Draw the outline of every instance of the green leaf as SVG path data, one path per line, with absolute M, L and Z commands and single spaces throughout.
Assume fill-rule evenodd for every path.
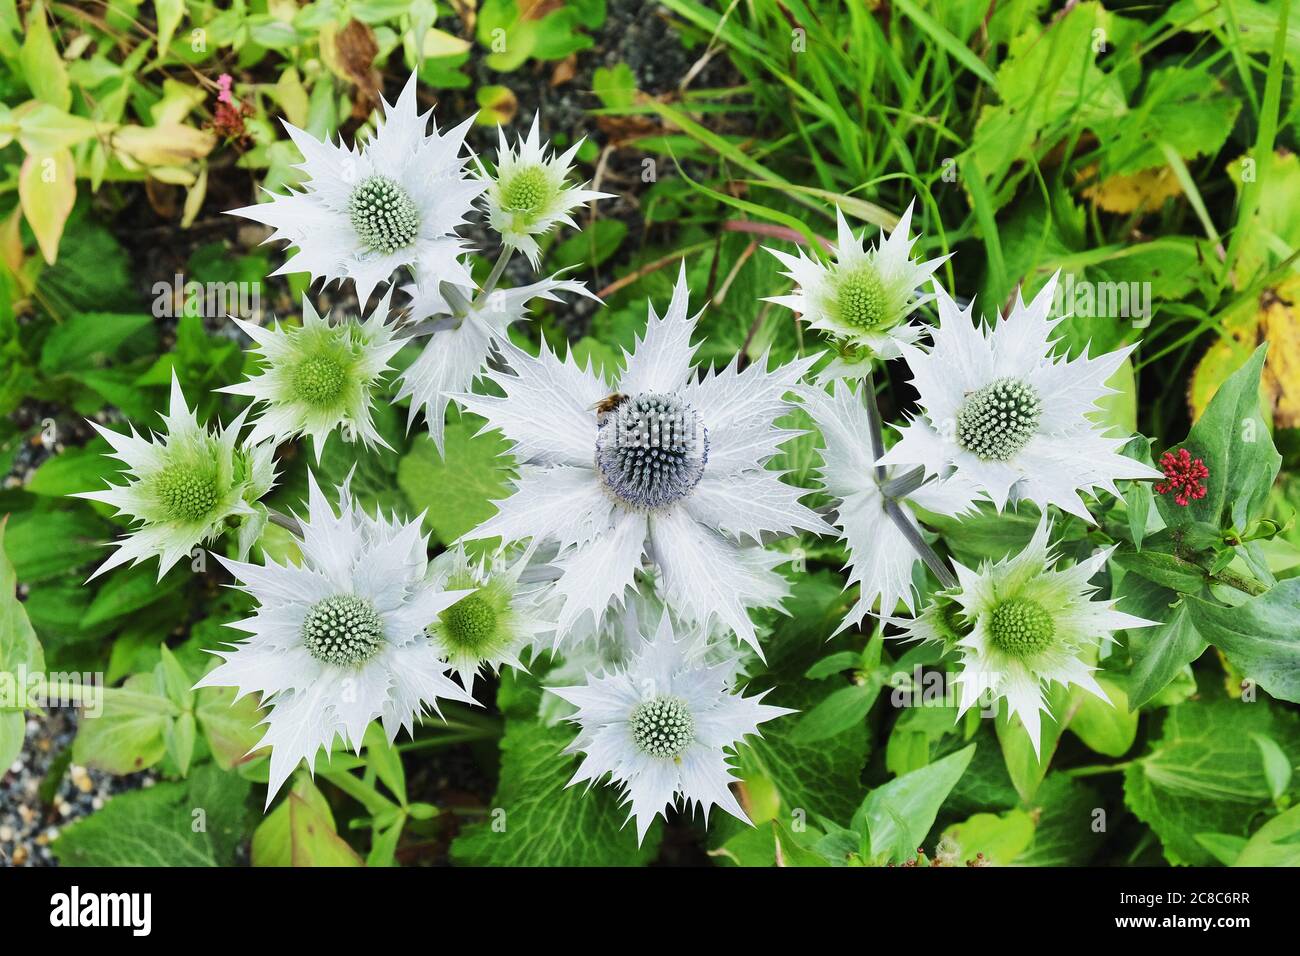
M 943 837 L 957 845 L 960 862 L 968 862 L 982 855 L 985 860 L 1000 866 L 1010 865 L 1031 845 L 1035 832 L 1035 825 L 1032 817 L 1022 809 L 1013 809 L 1000 814 L 985 813 L 977 814 L 960 823 L 949 826 L 944 832 Z
M 72 97 L 67 68 L 55 45 L 47 20 L 45 5 L 40 0 L 32 5 L 27 18 L 26 31 L 19 59 L 23 77 L 35 97 L 64 111 L 70 109 Z
M 256 826 L 251 843 L 251 862 L 256 867 L 288 867 L 293 865 L 294 853 L 294 835 L 290 797 L 296 797 L 314 812 L 321 824 L 320 831 L 337 832 L 327 800 L 306 773 L 297 773 L 289 794 Z M 316 834 L 300 826 L 299 835 L 313 839 Z M 304 851 L 301 855 L 305 858 L 311 855 Z
M 59 577 L 82 567 L 94 558 L 98 546 L 110 536 L 107 526 L 94 515 L 82 510 L 63 511 L 32 511 L 15 515 L 10 521 L 5 538 L 5 546 L 20 580 L 32 584 Z
M 864 722 L 867 714 L 878 696 L 880 689 L 879 682 L 871 681 L 865 684 L 853 684 L 834 691 L 811 710 L 801 716 L 789 738 L 792 744 L 805 745 L 826 739 Z
M 41 349 L 40 368 L 48 374 L 67 374 L 90 369 L 100 365 L 117 354 L 128 341 L 147 330 L 151 331 L 155 320 L 147 314 L 127 314 L 94 312 L 77 314 L 54 327 Z
M 1054 683 L 1043 693 L 1049 711 L 1040 715 L 1040 739 L 1037 747 L 1018 717 L 1012 718 L 1005 703 L 1001 703 L 995 723 L 995 729 L 1009 776 L 1022 800 L 1031 801 L 1047 772 L 1064 728 L 1060 721 L 1069 713 L 1070 692 L 1059 684 Z
M 1220 386 L 1182 444 L 1193 458 L 1203 458 L 1210 475 L 1205 481 L 1207 496 L 1180 507 L 1167 495 L 1157 496 L 1157 506 L 1167 526 L 1176 530 L 1200 521 L 1217 528 L 1225 523 L 1243 530 L 1262 513 L 1270 490 L 1282 462 L 1259 408 L 1260 377 L 1268 345 L 1258 346 L 1249 360 Z
M 1213 833 L 1196 834 L 1196 841 L 1219 862 L 1227 866 L 1233 865 L 1248 842 L 1244 837 Z
M 167 751 L 167 734 L 177 709 L 163 691 L 160 672 L 131 675 L 121 688 L 103 689 L 102 712 L 97 716 L 89 713 L 80 723 L 73 747 L 74 758 L 77 763 L 118 774 L 130 773 L 148 768 L 161 760 Z
M 1139 552 L 1116 551 L 1110 559 L 1124 569 L 1166 588 L 1186 594 L 1201 594 L 1206 586 L 1206 574 L 1201 568 L 1172 554 L 1149 548 Z
M 100 490 L 106 486 L 106 479 L 118 475 L 122 466 L 103 453 L 108 450 L 107 443 L 98 440 L 83 448 L 70 448 L 48 459 L 39 466 L 28 483 L 26 491 L 45 497 L 64 497 L 81 492 Z
M 510 491 L 505 472 L 511 461 L 508 455 L 509 442 L 496 431 L 475 435 L 482 421 L 466 416 L 447 423 L 445 439 L 446 457 L 440 457 L 431 439 L 426 434 L 417 438 L 410 452 L 401 459 L 398 470 L 398 483 L 413 508 L 426 511 L 426 524 L 441 543 L 449 544 L 494 514 L 497 509 L 493 502 L 507 497 Z
M 1290 760 L 1277 743 L 1269 737 L 1256 733 L 1251 735 L 1259 749 L 1263 760 L 1265 773 L 1273 799 L 1277 801 L 1285 795 L 1289 788 L 1292 777 L 1293 768 Z
M 21 701 L 25 702 L 30 676 L 43 674 L 45 668 L 44 653 L 22 603 L 18 599 L 16 591 L 17 584 L 14 568 L 7 555 L 6 540 L 7 517 L 0 521 L 0 768 L 8 768 L 18 757 L 24 740 L 26 724 Z M 1 698 L 13 698 L 11 703 Z
M 231 865 L 236 845 L 242 840 L 247 814 L 246 801 L 252 784 L 235 775 L 224 773 L 211 765 L 204 765 L 185 783 L 160 783 L 150 788 L 134 790 L 117 795 L 99 811 L 68 826 L 53 844 L 53 851 L 63 866 L 208 866 Z
M 614 788 L 598 785 L 588 791 L 583 786 L 565 787 L 573 773 L 573 761 L 561 753 L 572 741 L 573 731 L 565 727 L 547 727 L 531 720 L 509 719 L 501 744 L 501 768 L 498 788 L 485 821 L 464 828 L 451 846 L 452 859 L 459 864 L 479 866 L 633 866 L 650 862 L 656 854 L 662 828 L 656 822 L 639 848 L 633 825 L 624 826 L 628 814 Z
M 1125 576 L 1119 587 L 1120 609 L 1146 619 L 1164 622 L 1156 626 L 1132 629 L 1126 632 L 1127 644 L 1134 663 L 1128 680 L 1129 707 L 1136 709 L 1148 704 L 1193 661 L 1205 651 L 1206 643 L 1193 624 L 1186 601 L 1174 603 L 1177 599 L 1175 592 L 1135 576 Z
M 1273 696 L 1293 702 L 1300 702 L 1300 598 L 1300 578 L 1291 578 L 1281 582 L 1264 594 L 1250 599 L 1238 606 L 1229 607 L 1192 597 L 1185 598 L 1191 618 L 1202 637 L 1222 650 L 1233 665 Z
M 1097 814 L 1104 809 L 1102 798 L 1096 790 L 1059 772 L 1053 772 L 1042 782 L 1033 801 L 1024 807 L 1036 821 L 1034 837 L 1028 849 L 1015 861 L 1017 865 L 1046 867 L 1085 865 L 1097 854 L 1106 837 L 1105 828 L 1097 825 L 1105 819 Z
M 101 587 L 81 620 L 81 628 L 88 629 L 123 618 L 157 602 L 181 588 L 186 580 L 184 574 L 171 574 L 159 583 L 153 566 L 138 566 L 113 574 Z
M 1300 758 L 1300 735 L 1293 714 L 1274 713 L 1263 699 L 1254 702 L 1194 699 L 1169 709 L 1161 736 L 1149 754 L 1126 767 L 1124 785 L 1125 798 L 1129 808 L 1161 838 L 1166 859 L 1173 864 L 1208 865 L 1216 860 L 1195 837 L 1210 832 L 1244 837 L 1253 814 L 1272 806 L 1272 790 L 1261 752 L 1251 735 L 1260 734 L 1274 739 L 1294 765 Z
M 229 769 L 254 759 L 253 751 L 263 735 L 264 729 L 258 725 L 265 716 L 259 705 L 258 694 L 249 693 L 236 700 L 238 689 L 233 687 L 205 687 L 197 690 L 195 715 L 216 763 L 223 769 Z
M 870 792 L 854 817 L 853 828 L 863 837 L 864 847 L 869 847 L 869 856 L 874 862 L 901 861 L 912 857 L 929 832 L 945 799 L 965 771 L 976 748 L 974 743 L 958 752 L 920 769 L 894 779 Z
M 1241 866 L 1295 867 L 1300 866 L 1300 805 L 1283 813 L 1264 824 L 1250 839 L 1232 865 Z
M 1118 757 L 1128 752 L 1135 740 L 1138 727 L 1138 714 L 1129 709 L 1127 696 L 1122 688 L 1110 678 L 1097 676 L 1096 680 L 1110 699 L 1109 703 L 1082 689 L 1075 689 L 1073 696 L 1076 706 L 1068 728 L 1091 749 L 1106 756 Z
M 860 802 L 863 789 L 860 778 L 871 745 L 865 722 L 857 722 L 830 736 L 810 743 L 801 743 L 794 738 L 800 718 L 796 715 L 786 715 L 763 725 L 760 738 L 750 738 L 748 747 L 740 752 L 742 775 L 748 780 L 756 776 L 766 777 L 774 784 L 785 806 L 839 821 L 846 821 Z M 764 699 L 766 703 L 801 711 L 814 706 L 824 692 L 815 683 L 781 683 Z

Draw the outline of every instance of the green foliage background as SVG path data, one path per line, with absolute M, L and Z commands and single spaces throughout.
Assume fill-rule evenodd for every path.
M 497 865 L 696 863 L 731 865 L 898 863 L 955 842 L 962 857 L 1016 865 L 1299 864 L 1300 534 L 1292 520 L 1300 492 L 1300 331 L 1295 264 L 1300 245 L 1296 12 L 1286 0 L 1186 0 L 1165 4 L 893 0 L 890 4 L 753 0 L 744 4 L 349 0 L 54 4 L 0 0 L 0 457 L 4 560 L 0 561 L 0 671 L 100 671 L 110 685 L 103 717 L 84 721 L 68 760 L 112 773 L 161 776 L 66 829 L 55 846 L 62 864 Z M 848 604 L 838 546 L 806 539 L 787 614 L 762 621 L 768 661 L 749 681 L 801 715 L 783 718 L 737 755 L 753 830 L 724 817 L 658 823 L 639 849 L 613 791 L 570 789 L 569 733 L 540 698 L 545 665 L 487 686 L 486 711 L 456 710 L 394 748 L 374 736 L 359 756 L 337 752 L 262 815 L 256 703 L 189 689 L 246 605 L 216 566 L 178 567 L 157 584 L 150 565 L 84 580 L 119 527 L 104 507 L 68 499 L 116 472 L 84 418 L 153 427 L 173 371 L 202 416 L 229 418 L 238 406 L 211 389 L 241 379 L 245 358 L 230 323 L 208 317 L 172 281 L 257 283 L 265 312 L 295 316 L 306 277 L 266 278 L 282 259 L 219 212 L 296 181 L 297 153 L 277 121 L 283 117 L 319 136 L 358 134 L 380 88 L 392 93 L 413 67 L 444 125 L 479 107 L 485 124 L 527 121 L 538 104 L 557 144 L 588 136 L 579 159 L 622 199 L 548 244 L 545 268 L 573 267 L 606 301 L 593 316 L 550 310 L 519 341 L 540 335 L 610 368 L 684 260 L 702 319 L 700 360 L 784 358 L 819 346 L 787 313 L 758 301 L 786 289 L 763 245 L 832 235 L 835 204 L 860 228 L 889 227 L 915 197 L 922 256 L 955 253 L 940 277 L 987 316 L 1061 269 L 1083 283 L 1149 283 L 1149 316 L 1081 316 L 1063 324 L 1070 352 L 1141 344 L 1122 371 L 1106 420 L 1135 434 L 1135 458 L 1182 446 L 1211 463 L 1210 495 L 1184 510 L 1138 483 L 1096 508 L 1098 528 L 1063 523 L 1070 557 L 1118 542 L 1109 582 L 1124 609 L 1165 623 L 1128 637 L 1100 666 L 1116 709 L 1079 694 L 1057 694 L 1041 763 L 1017 728 L 944 706 L 894 707 L 898 675 L 935 675 L 937 656 L 853 631 L 826 643 Z M 362 457 L 353 486 L 366 504 L 428 514 L 439 547 L 491 514 L 510 474 L 501 439 L 452 414 L 444 460 L 392 404 L 380 403 L 376 422 L 395 452 Z M 1008 554 L 1029 539 L 1037 514 L 927 522 L 949 554 L 967 563 Z M 307 455 L 289 447 L 271 504 L 288 511 L 302 499 Z M 0 768 L 19 757 L 28 706 L 0 705 Z M 214 123 L 218 75 L 229 73 L 247 110 L 238 133 Z M 815 438 L 793 440 L 778 464 L 804 485 L 817 461 Z M 893 421 L 913 398 L 899 369 L 890 368 L 880 400 Z M 353 448 L 330 441 L 320 472 L 338 482 L 354 464 Z M 638 59 L 616 44 L 630 23 L 657 38 Z M 291 554 L 290 538 L 272 527 L 261 544 L 266 554 Z M 681 65 L 655 77 L 646 59 Z

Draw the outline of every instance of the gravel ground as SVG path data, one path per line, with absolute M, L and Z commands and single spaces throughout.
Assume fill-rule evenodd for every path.
M 71 764 L 69 758 L 77 723 L 76 711 L 54 711 L 44 720 L 29 718 L 24 746 L 17 759 L 0 777 L 0 866 L 56 866 L 49 846 L 64 826 L 101 808 L 113 794 L 154 784 L 156 778 L 150 772 L 121 777 Z

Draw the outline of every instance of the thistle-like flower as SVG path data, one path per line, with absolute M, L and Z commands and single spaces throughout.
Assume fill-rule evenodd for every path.
M 914 606 L 913 570 L 921 558 L 886 510 L 887 500 L 876 477 L 869 419 L 859 388 L 842 381 L 833 383 L 830 394 L 815 387 L 804 392 L 806 407 L 823 439 L 821 478 L 824 489 L 838 500 L 835 522 L 848 550 L 850 573 L 845 587 L 859 584 L 859 596 L 837 631 L 859 624 L 878 602 L 881 617 L 892 615 L 900 601 L 911 611 Z M 917 528 L 912 504 L 938 514 L 956 516 L 973 510 L 979 491 L 958 473 L 946 479 L 933 479 L 898 501 L 900 517 Z M 886 472 L 886 481 L 901 469 Z
M 253 616 L 229 626 L 251 635 L 214 654 L 223 660 L 195 686 L 236 687 L 237 698 L 256 691 L 269 709 L 264 736 L 255 749 L 271 747 L 268 802 L 304 758 L 310 770 L 321 747 L 328 752 L 335 738 L 359 751 L 367 726 L 378 717 L 390 741 L 444 699 L 473 703 L 473 698 L 452 679 L 424 629 L 449 607 L 473 592 L 466 590 L 445 590 L 428 580 L 427 537 L 421 534 L 419 519 L 406 523 L 364 513 L 352 500 L 346 485 L 340 490 L 337 514 L 309 473 L 308 518 L 302 522 L 301 563 L 281 565 L 269 559 L 264 566 L 218 558 L 259 605 Z
M 263 327 L 235 318 L 235 322 L 252 340 L 261 369 L 246 381 L 217 390 L 250 397 L 264 406 L 252 423 L 251 441 L 278 444 L 300 435 L 310 435 L 318 463 L 329 433 L 340 426 L 346 439 L 358 438 L 364 446 L 389 447 L 376 430 L 371 413 L 372 392 L 402 344 L 385 323 L 392 290 L 388 291 L 365 322 L 349 317 L 337 322 L 320 316 L 306 297 L 303 301 L 303 325 Z
M 1092 519 L 1078 491 L 1100 488 L 1117 495 L 1116 479 L 1160 478 L 1162 473 L 1119 453 L 1126 439 L 1108 436 L 1093 419 L 1100 399 L 1114 390 L 1105 386 L 1133 346 L 1095 357 L 1053 358 L 1050 338 L 1059 319 L 1048 318 L 1056 282 L 1055 275 L 1027 306 L 1018 297 L 1015 309 L 986 332 L 940 289 L 937 296 L 940 321 L 928 350 L 909 345 L 902 348 L 918 392 L 922 415 L 899 428 L 900 439 L 879 461 L 891 465 L 923 465 L 928 475 L 949 476 L 954 470 L 989 497 L 1000 511 L 1009 500 L 1033 502 L 1043 509 L 1052 504 L 1087 521 Z
M 1050 523 L 1044 515 L 1026 549 L 997 563 L 986 562 L 978 571 L 956 564 L 959 587 L 945 592 L 929 616 L 923 615 L 916 627 L 907 628 L 909 637 L 940 641 L 960 654 L 962 670 L 953 680 L 960 686 L 959 712 L 965 713 L 988 690 L 996 699 L 1005 698 L 1011 715 L 1018 715 L 1038 753 L 1040 746 L 1040 713 L 1047 710 L 1042 691 L 1045 684 L 1076 685 L 1109 702 L 1104 691 L 1092 676 L 1094 653 L 1120 630 L 1150 626 L 1156 623 L 1116 610 L 1116 600 L 1092 600 L 1098 589 L 1088 583 L 1104 566 L 1114 548 L 1101 550 L 1079 564 L 1056 570 L 1058 559 L 1049 547 Z
M 429 432 L 439 452 L 443 453 L 446 409 L 453 393 L 468 391 L 488 359 L 494 341 L 505 338 L 510 326 L 528 317 L 529 304 L 533 299 L 561 302 L 560 292 L 596 298 L 582 281 L 553 277 L 526 286 L 492 290 L 481 303 L 472 303 L 468 314 L 458 320 L 448 320 L 449 327 L 437 330 L 428 339 L 420 355 L 400 376 L 397 400 L 410 397 L 410 423 L 422 409 Z M 403 288 L 412 298 L 411 315 L 416 318 L 447 312 L 449 308 L 437 288 L 440 282 L 433 280 Z
M 775 567 L 790 558 L 755 545 L 761 534 L 788 535 L 800 528 L 822 534 L 831 528 L 797 500 L 808 491 L 781 482 L 779 472 L 763 467 L 795 432 L 774 425 L 792 406 L 787 398 L 813 360 L 800 358 L 769 372 L 765 355 L 741 373 L 736 364 L 697 377 L 691 366 L 690 338 L 696 323 L 687 313 L 688 291 L 683 267 L 664 319 L 650 310 L 648 325 L 616 387 L 611 388 L 599 375 L 543 347 L 538 359 L 505 341 L 499 345 L 514 374 L 490 372 L 503 397 L 463 394 L 454 399 L 512 440 L 520 471 L 513 495 L 498 503 L 499 512 L 464 537 L 554 543 L 558 548 L 556 593 L 563 601 L 556 625 L 563 635 L 586 615 L 599 616 L 612 602 L 620 605 L 647 553 L 661 574 L 664 601 L 687 620 L 704 623 L 715 616 L 757 649 L 757 635 L 746 609 L 778 605 L 788 586 Z
M 267 241 L 281 240 L 298 249 L 274 274 L 308 271 L 314 280 L 354 280 L 359 301 L 364 307 L 376 285 L 387 280 L 396 269 L 418 264 L 422 271 L 465 285 L 473 284 L 459 257 L 464 250 L 456 231 L 486 185 L 465 171 L 464 138 L 473 118 L 444 134 L 426 134 L 431 111 L 418 112 L 414 73 L 393 106 L 384 103 L 384 118 L 376 120 L 375 136 L 358 149 L 321 141 L 285 122 L 288 133 L 303 154 L 304 190 L 275 196 L 268 202 L 229 211 L 275 229 Z
M 443 553 L 432 563 L 431 576 L 436 588 L 449 591 L 469 591 L 465 596 L 442 611 L 426 630 L 440 657 L 448 663 L 468 692 L 472 694 L 475 676 L 481 671 L 497 673 L 502 665 L 523 669 L 520 654 L 533 645 L 539 635 L 554 627 L 542 617 L 540 601 L 546 590 L 544 585 L 521 584 L 521 575 L 528 563 L 526 555 L 509 563 L 501 555 L 479 561 L 470 560 L 463 548 L 457 547 Z
M 795 256 L 776 249 L 768 249 L 788 270 L 784 273 L 796 283 L 796 292 L 766 299 L 801 313 L 810 326 L 826 333 L 841 350 L 841 357 L 820 374 L 822 379 L 860 376 L 868 369 L 873 356 L 886 360 L 898 357 L 902 345 L 915 342 L 923 330 L 906 320 L 910 313 L 933 298 L 931 294 L 918 294 L 917 290 L 930 279 L 948 256 L 917 262 L 909 255 L 916 239 L 908 239 L 913 208 L 910 204 L 891 234 L 867 249 L 864 238 L 855 237 L 841 211 L 837 208 L 838 236 L 834 263 L 827 265 L 799 250 Z
M 74 496 L 110 504 L 139 524 L 116 542 L 117 550 L 91 575 L 91 579 L 125 563 L 137 564 L 155 554 L 159 559 L 158 579 L 196 547 L 214 541 L 231 523 L 256 516 L 256 502 L 271 489 L 275 478 L 272 446 L 239 441 L 246 413 L 239 414 L 229 425 L 211 432 L 199 424 L 195 413 L 188 409 L 178 382 L 173 373 L 169 413 L 163 417 L 163 429 L 152 441 L 138 434 L 132 425 L 130 434 L 122 434 L 89 422 L 113 446 L 112 456 L 126 463 L 127 483 Z
M 514 150 L 508 146 L 504 130 L 498 128 L 499 143 L 495 176 L 488 180 L 485 203 L 490 225 L 500 235 L 505 246 L 522 252 L 536 269 L 540 260 L 540 248 L 535 237 L 542 236 L 558 223 L 576 226 L 569 214 L 576 207 L 596 199 L 611 198 L 609 194 L 567 184 L 572 161 L 582 143 L 581 139 L 561 155 L 551 156 L 549 143 L 543 145 L 539 136 L 539 115 L 535 115 L 527 136 L 519 139 Z
M 735 778 L 727 754 L 749 734 L 757 734 L 757 725 L 793 711 L 760 703 L 764 694 L 744 698 L 730 688 L 731 668 L 725 663 L 710 666 L 686 652 L 690 641 L 676 639 L 668 613 L 663 614 L 653 639 L 641 643 L 625 670 L 588 677 L 585 686 L 547 688 L 578 709 L 569 719 L 580 726 L 580 733 L 567 752 L 585 754 L 569 786 L 586 781 L 590 787 L 606 778 L 621 788 L 641 841 L 657 814 L 666 816 L 668 807 L 680 802 L 688 812 L 696 802 L 703 808 L 706 825 L 710 809 L 716 806 L 745 822 L 750 822 L 728 786 Z

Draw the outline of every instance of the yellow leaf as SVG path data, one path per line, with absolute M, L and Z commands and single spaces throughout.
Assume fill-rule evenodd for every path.
M 517 98 L 511 90 L 504 86 L 486 86 L 478 88 L 477 99 L 480 110 L 475 122 L 481 125 L 507 125 L 514 117 L 518 107 Z
M 160 124 L 153 127 L 130 125 L 121 127 L 113 134 L 112 143 L 113 148 L 146 166 L 173 166 L 182 165 L 189 161 L 205 157 L 215 147 L 216 137 L 210 132 L 179 124 Z
M 299 128 L 305 128 L 308 122 L 309 98 L 295 67 L 289 67 L 282 72 L 276 84 L 273 94 L 288 121 Z
M 1261 378 L 1261 396 L 1264 407 L 1271 410 L 1273 423 L 1280 428 L 1300 427 L 1300 311 L 1300 275 L 1285 279 L 1276 289 L 1266 290 L 1256 302 L 1245 301 L 1218 317 L 1223 336 L 1209 347 L 1194 371 L 1188 394 L 1188 403 L 1193 420 L 1199 418 L 1222 382 L 1245 361 L 1261 342 L 1269 342 L 1269 349 Z
M 470 42 L 452 34 L 436 28 L 430 28 L 426 34 L 423 45 L 423 57 L 428 58 L 448 57 L 466 53 L 471 47 Z
M 38 100 L 30 100 L 12 111 L 12 116 L 20 144 L 27 153 L 48 153 L 69 147 L 93 136 L 100 127 L 92 121 L 72 115 L 63 110 Z
M 180 224 L 182 228 L 187 228 L 194 222 L 206 196 L 208 177 L 208 169 L 206 163 L 202 163 L 197 179 L 188 191 Z
M 48 154 L 28 154 L 24 160 L 19 176 L 19 196 L 23 213 L 36 237 L 44 257 L 50 265 L 56 261 L 59 243 L 64 226 L 75 202 L 76 194 L 75 164 L 70 150 L 64 149 Z
M 1149 211 L 1159 210 L 1165 200 L 1182 194 L 1182 190 L 1172 170 L 1167 167 L 1158 167 L 1125 175 L 1114 175 L 1099 183 L 1085 188 L 1081 193 L 1104 211 L 1120 214 L 1130 214 L 1138 210 Z M 1090 174 L 1090 170 L 1083 170 L 1082 177 Z

